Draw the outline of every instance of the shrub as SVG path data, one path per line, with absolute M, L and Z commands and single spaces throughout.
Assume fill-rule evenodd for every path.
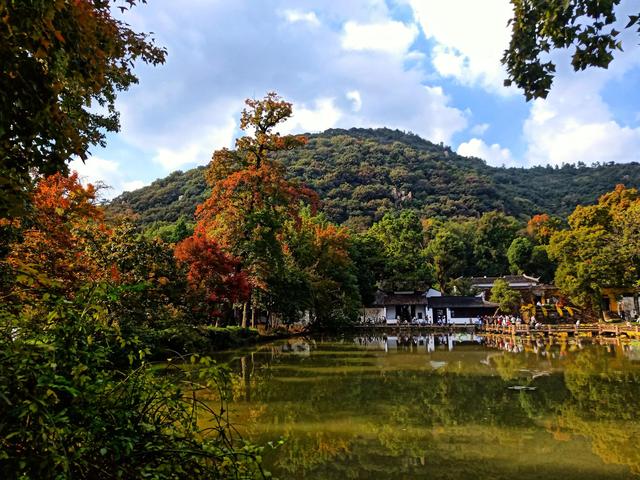
M 136 338 L 124 338 L 118 329 L 102 324 L 97 313 L 86 307 L 81 310 L 67 301 L 57 303 L 47 318 L 37 329 L 31 329 L 18 318 L 5 312 L 2 317 L 4 327 L 0 339 L 0 479 L 87 478 L 96 479 L 129 478 L 173 479 L 182 478 L 249 478 L 264 475 L 258 462 L 261 449 L 245 443 L 234 434 L 222 415 L 228 378 L 226 372 L 206 358 L 191 357 L 191 367 L 185 368 L 169 365 L 160 371 L 144 361 L 149 349 Z M 198 389 L 206 389 L 221 401 L 216 409 L 198 399 Z

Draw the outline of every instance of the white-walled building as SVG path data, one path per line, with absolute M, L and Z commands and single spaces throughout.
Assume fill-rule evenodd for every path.
M 368 322 L 383 323 L 390 325 L 401 323 L 436 324 L 473 324 L 481 315 L 494 315 L 498 305 L 487 301 L 480 297 L 444 296 L 438 290 L 430 289 L 426 291 L 407 291 L 385 292 L 379 291 L 373 305 L 364 309 L 364 320 Z
M 473 324 L 477 322 L 481 316 L 491 316 L 495 314 L 499 305 L 485 300 L 479 296 L 442 296 L 429 299 L 429 308 L 436 323 L 447 324 Z

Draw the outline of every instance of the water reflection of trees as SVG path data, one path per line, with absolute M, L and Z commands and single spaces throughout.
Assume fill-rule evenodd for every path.
M 602 349 L 589 349 L 570 359 L 565 369 L 565 384 L 570 393 L 570 400 L 561 405 L 557 423 L 559 427 L 575 433 L 589 437 L 592 441 L 592 448 L 605 462 L 628 465 L 636 473 L 640 474 L 640 452 L 638 442 L 640 438 L 640 424 L 636 406 L 640 393 L 640 365 L 631 362 L 624 352 L 623 347 Z
M 592 451 L 606 463 L 626 466 L 640 474 L 640 456 L 636 443 L 640 435 L 640 425 L 634 413 L 634 405 L 640 393 L 640 369 L 621 346 L 593 347 L 555 343 L 529 344 L 515 350 L 511 344 L 503 350 L 485 350 L 457 345 L 460 356 L 451 361 L 441 361 L 438 352 L 427 351 L 428 342 L 416 340 L 404 345 L 400 341 L 395 352 L 407 356 L 405 367 L 395 368 L 379 337 L 365 340 L 346 340 L 341 344 L 329 343 L 307 344 L 308 348 L 272 347 L 240 358 L 233 364 L 236 372 L 233 395 L 243 431 L 256 440 L 275 439 L 284 435 L 288 440 L 280 449 L 266 455 L 280 475 L 301 478 L 311 474 L 320 478 L 360 478 L 363 472 L 383 478 L 394 478 L 401 463 L 403 475 L 424 476 L 426 465 L 458 472 L 459 477 L 484 472 L 497 478 L 520 475 L 511 465 L 490 465 L 506 450 L 513 456 L 526 455 L 546 442 L 558 442 L 560 452 L 571 441 L 578 442 L 585 438 Z M 523 385 L 536 390 L 514 392 L 508 386 Z M 556 472 L 567 478 L 575 478 L 571 472 Z M 462 438 L 462 449 L 450 450 Z M 588 452 L 584 452 L 584 468 L 588 468 Z M 575 479 L 590 472 L 576 472 Z

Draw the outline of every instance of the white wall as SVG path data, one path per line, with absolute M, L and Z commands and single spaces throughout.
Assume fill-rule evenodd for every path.
M 450 323 L 458 325 L 466 325 L 475 324 L 478 318 L 478 316 L 470 317 L 452 317 L 451 314 L 451 309 L 447 309 L 447 316 L 449 320 Z
M 386 319 L 396 319 L 396 307 L 394 306 L 388 306 L 385 308 L 386 312 Z
M 451 324 L 462 325 L 466 325 L 473 324 L 477 319 L 477 317 L 459 317 L 459 318 L 451 316 L 451 309 L 447 307 L 446 311 L 446 315 L 447 323 Z M 430 318 L 435 321 L 434 313 L 432 308 L 427 308 L 427 312 Z
M 477 319 L 477 317 L 461 317 L 451 318 L 448 314 L 449 319 L 449 323 L 459 325 L 470 325 L 475 323 Z

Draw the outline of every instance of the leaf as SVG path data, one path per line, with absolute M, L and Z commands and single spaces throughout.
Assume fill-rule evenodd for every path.
M 625 28 L 628 28 L 632 26 L 637 23 L 640 17 L 640 15 L 630 15 L 629 17 L 629 21 Z

